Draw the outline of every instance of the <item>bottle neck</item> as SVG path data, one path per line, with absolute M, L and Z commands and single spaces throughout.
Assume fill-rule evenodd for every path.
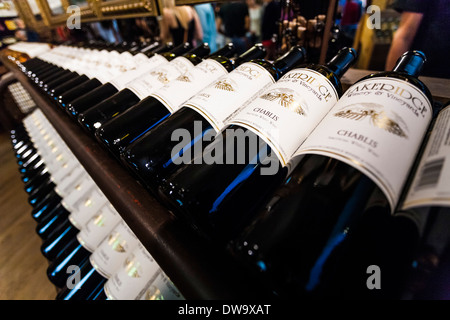
M 243 63 L 256 59 L 262 59 L 266 56 L 267 52 L 265 48 L 262 44 L 257 44 L 242 54 L 234 60 L 234 67 L 238 66 Z
M 152 57 L 156 54 L 161 54 L 159 55 L 166 53 L 171 52 L 174 48 L 172 44 L 168 45 L 168 43 L 164 44 L 166 45 L 161 45 L 145 53 L 148 57 Z
M 407 74 L 414 77 L 418 77 L 426 61 L 426 58 L 423 52 L 417 51 L 408 51 L 400 57 L 395 66 L 393 70 L 395 72 Z
M 216 57 L 220 56 L 224 57 L 229 58 L 233 56 L 235 52 L 235 45 L 234 47 L 233 43 L 228 43 L 223 47 L 218 50 L 212 54 L 208 56 L 208 58 L 212 57 Z
M 208 44 L 206 43 L 202 43 L 204 44 L 200 45 L 193 49 L 187 52 L 184 56 L 187 57 L 192 57 L 196 56 L 200 57 L 204 57 L 210 53 L 210 48 Z
M 160 47 L 162 47 L 160 42 L 156 41 L 151 44 L 148 44 L 141 48 L 139 52 L 145 54 L 150 52 L 154 52 L 154 50 Z
M 190 43 L 184 43 L 182 44 L 177 46 L 170 51 L 171 54 L 178 56 L 184 54 L 190 50 L 192 49 L 192 47 Z
M 304 47 L 299 46 L 294 46 L 292 49 L 282 56 L 276 60 L 274 61 L 273 65 L 279 74 L 281 76 L 288 72 L 289 71 L 294 67 L 299 64 L 304 62 L 305 56 L 306 56 Z
M 341 78 L 345 73 L 353 64 L 356 61 L 357 55 L 356 51 L 352 48 L 344 48 L 339 51 L 326 65 L 327 68 L 334 73 L 337 78 Z

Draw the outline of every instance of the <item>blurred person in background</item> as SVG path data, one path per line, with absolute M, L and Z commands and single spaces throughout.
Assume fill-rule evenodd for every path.
M 15 32 L 15 38 L 21 41 L 35 42 L 40 41 L 39 35 L 35 32 L 27 28 L 27 27 L 23 20 L 19 18 L 14 19 L 15 26 L 17 26 L 17 30 Z
M 123 40 L 119 33 L 117 21 L 115 19 L 113 20 L 106 20 L 98 22 L 94 22 L 90 25 L 92 29 L 95 34 L 96 38 L 101 39 L 107 42 L 108 43 L 119 43 L 123 42 Z
M 216 21 L 218 33 L 219 32 L 223 33 L 226 39 L 226 42 L 233 42 L 236 48 L 236 53 L 240 54 L 247 50 L 252 45 L 246 35 L 250 27 L 250 20 L 248 6 L 244 1 L 233 1 L 221 4 Z
M 274 39 L 274 34 L 278 33 L 277 27 L 277 23 L 280 19 L 281 15 L 281 6 L 280 1 L 276 0 L 264 0 L 262 15 L 261 26 L 261 40 L 263 44 L 267 51 L 267 59 L 274 60 L 276 53 L 276 49 Z
M 136 18 L 136 26 L 142 30 L 142 37 L 145 39 L 151 39 L 156 40 L 160 35 L 159 25 L 156 17 L 142 17 L 140 18 Z
M 340 22 L 343 31 L 348 38 L 353 39 L 356 33 L 357 27 L 362 15 L 362 10 L 363 10 L 361 1 L 353 0 L 347 0 L 342 10 L 342 18 Z
M 205 3 L 203 4 L 199 4 L 194 6 L 200 21 L 202 27 L 203 33 L 203 42 L 207 42 L 210 46 L 211 54 L 218 50 L 217 39 L 216 20 L 215 13 L 214 9 L 211 3 Z
M 185 42 L 188 42 L 195 46 L 199 44 L 198 42 L 202 42 L 203 36 L 203 30 L 197 13 L 193 7 L 185 5 L 186 6 L 175 6 L 175 0 L 164 0 L 163 17 L 160 23 L 160 37 L 163 42 L 172 41 L 175 46 L 176 46 Z
M 450 51 L 450 30 L 449 26 L 450 16 L 450 0 L 397 0 L 393 5 L 394 9 L 401 13 L 400 24 L 394 35 L 386 61 L 385 69 L 390 71 L 394 67 L 397 60 L 403 53 L 409 50 L 419 50 L 425 53 L 427 59 L 422 72 L 423 76 L 443 78 L 450 78 L 450 61 L 447 56 Z
M 262 6 L 255 0 L 247 0 L 246 3 L 248 7 L 249 13 L 250 24 L 249 25 L 250 38 L 253 44 L 257 43 L 261 41 L 261 28 L 262 10 Z

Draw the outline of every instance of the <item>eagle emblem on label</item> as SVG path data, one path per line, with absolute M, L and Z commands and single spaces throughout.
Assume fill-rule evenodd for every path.
M 370 124 L 402 138 L 409 139 L 407 134 L 408 130 L 406 123 L 393 111 L 387 112 L 382 105 L 373 103 L 359 103 L 347 106 L 334 114 L 335 117 L 339 117 L 356 121 L 363 121 L 367 118 Z
M 184 82 L 192 82 L 190 78 L 186 75 L 181 75 L 175 80 L 179 81 Z
M 126 267 L 126 272 L 129 277 L 134 278 L 140 278 L 142 273 L 140 269 L 142 268 L 139 262 L 138 263 L 135 259 L 129 260 L 128 259 L 125 261 Z
M 274 102 L 277 101 L 279 105 L 292 111 L 300 115 L 305 116 L 307 113 L 307 104 L 305 100 L 300 97 L 295 91 L 287 88 L 278 88 L 269 91 L 260 96 L 261 99 Z
M 154 71 L 150 73 L 157 78 L 157 80 L 165 84 L 169 82 L 169 79 L 167 77 L 167 73 L 162 71 Z
M 214 88 L 221 90 L 230 91 L 235 91 L 235 88 L 234 88 L 232 83 L 227 79 L 223 79 L 218 81 L 214 84 Z
M 108 239 L 108 243 L 114 251 L 119 252 L 121 253 L 126 252 L 125 245 L 126 247 L 126 241 L 122 239 L 119 233 L 113 233 L 115 234 L 111 234 Z

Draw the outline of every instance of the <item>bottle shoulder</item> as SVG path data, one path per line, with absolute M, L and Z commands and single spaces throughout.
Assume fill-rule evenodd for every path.
M 170 61 L 177 57 L 177 55 L 171 52 L 163 52 L 165 53 L 161 53 L 160 55 L 167 59 L 169 61 Z
M 217 62 L 223 66 L 228 72 L 232 71 L 235 67 L 235 66 L 232 61 L 228 58 L 220 55 L 216 56 L 212 56 L 207 59 L 208 60 L 213 60 Z
M 355 83 L 357 83 L 368 79 L 377 78 L 383 78 L 383 77 L 399 79 L 409 83 L 416 87 L 421 91 L 423 92 L 430 102 L 433 107 L 433 98 L 431 93 L 428 87 L 420 80 L 416 77 L 409 75 L 405 73 L 401 73 L 392 71 L 384 71 L 386 72 L 381 72 L 368 75 L 362 78 Z
M 342 85 L 339 77 L 330 69 L 326 66 L 324 65 L 316 64 L 310 63 L 312 64 L 304 64 L 297 67 L 298 68 L 303 68 L 313 70 L 319 73 L 329 80 L 330 82 L 335 88 L 337 92 L 339 97 L 342 96 L 343 92 Z
M 184 57 L 189 60 L 189 61 L 195 65 L 196 65 L 203 61 L 203 60 L 204 59 L 199 56 L 195 54 L 188 54 L 190 55 L 186 55 L 182 56 Z
M 264 59 L 256 59 L 258 60 L 253 60 L 249 62 L 259 65 L 269 72 L 276 82 L 277 81 L 281 78 L 281 74 L 274 65 L 270 62 Z

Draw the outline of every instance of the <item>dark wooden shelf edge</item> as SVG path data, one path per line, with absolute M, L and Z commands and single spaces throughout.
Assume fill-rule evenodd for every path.
M 226 254 L 201 238 L 188 227 L 178 220 L 145 189 L 105 150 L 63 111 L 51 103 L 48 97 L 44 96 L 14 64 L 1 56 L 2 61 L 26 89 L 89 174 L 145 247 L 182 293 L 186 299 L 204 300 L 243 299 L 257 297 L 261 291 L 257 290 L 258 284 L 252 282 Z

